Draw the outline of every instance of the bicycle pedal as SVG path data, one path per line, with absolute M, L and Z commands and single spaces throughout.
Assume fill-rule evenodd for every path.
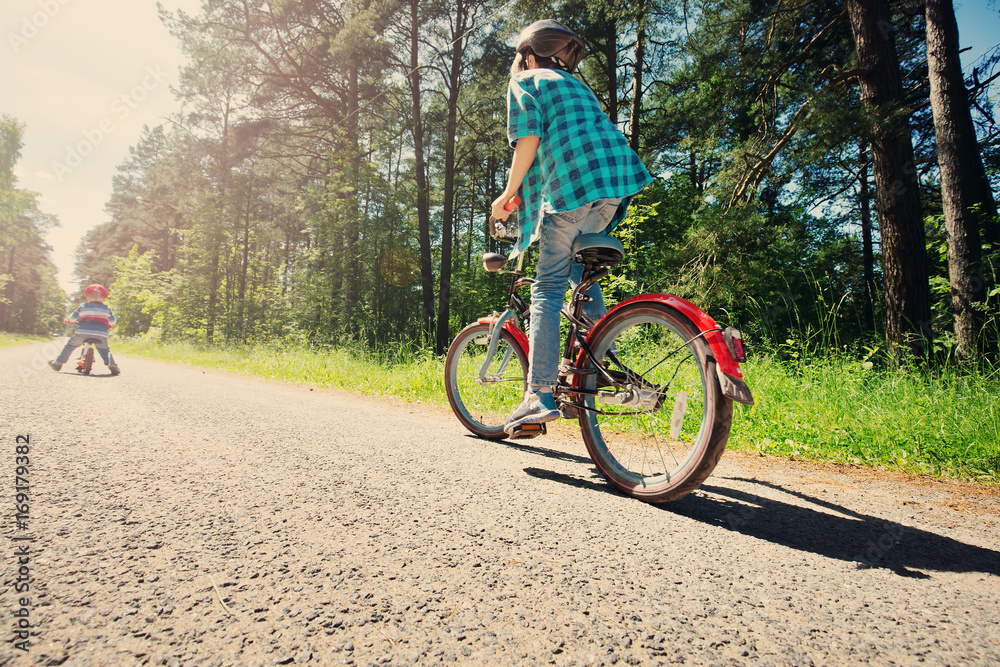
M 575 405 L 567 402 L 563 402 L 558 406 L 563 419 L 579 419 L 580 411 Z
M 514 427 L 510 435 L 511 439 L 530 439 L 547 433 L 545 423 L 528 423 Z

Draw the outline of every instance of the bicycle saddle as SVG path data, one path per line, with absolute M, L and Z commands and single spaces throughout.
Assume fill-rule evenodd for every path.
M 578 236 L 573 242 L 572 253 L 576 261 L 582 263 L 592 263 L 610 267 L 617 265 L 624 258 L 624 248 L 619 240 L 601 233 L 589 233 Z
M 499 271 L 506 261 L 506 257 L 500 254 L 494 253 L 484 253 L 483 258 L 483 265 L 485 270 L 492 272 Z

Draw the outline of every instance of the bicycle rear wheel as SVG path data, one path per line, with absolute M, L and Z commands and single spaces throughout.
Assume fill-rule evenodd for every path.
M 676 310 L 661 304 L 640 302 L 611 313 L 599 322 L 591 337 L 591 352 L 613 378 L 611 382 L 598 371 L 581 375 L 581 388 L 599 395 L 581 395 L 586 410 L 581 410 L 580 423 L 585 444 L 601 475 L 625 494 L 647 502 L 660 502 L 678 499 L 696 488 L 712 473 L 727 443 L 732 417 L 732 401 L 721 393 L 711 350 L 691 321 Z M 586 365 L 593 371 L 593 361 Z
M 88 345 L 85 355 L 85 359 L 83 372 L 85 375 L 89 375 L 93 366 L 95 353 L 93 347 Z
M 445 368 L 445 384 L 450 405 L 463 425 L 478 436 L 489 439 L 502 439 L 508 437 L 502 428 L 507 418 L 522 399 L 526 384 L 528 363 L 526 353 L 510 334 L 501 330 L 499 344 L 486 370 L 485 377 L 480 378 L 480 371 L 487 359 L 490 324 L 476 323 L 468 326 L 456 336 L 448 351 Z

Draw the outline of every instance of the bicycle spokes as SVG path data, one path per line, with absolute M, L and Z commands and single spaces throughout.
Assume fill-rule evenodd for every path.
M 599 325 L 590 343 L 594 356 L 603 360 L 597 373 L 581 376 L 581 397 L 585 411 L 580 424 L 591 455 L 599 462 L 599 469 L 619 487 L 629 489 L 631 494 L 661 499 L 674 493 L 702 462 L 708 443 L 719 444 L 714 434 L 722 432 L 716 425 L 717 380 L 707 366 L 707 346 L 689 322 L 671 317 L 669 311 L 638 304 L 633 308 L 624 309 Z
M 469 326 L 460 333 L 450 347 L 446 361 L 446 388 L 453 410 L 466 427 L 478 435 L 489 438 L 507 437 L 502 428 L 506 419 L 522 399 L 527 376 L 527 356 L 510 334 L 498 327 L 491 328 L 489 324 L 478 323 Z

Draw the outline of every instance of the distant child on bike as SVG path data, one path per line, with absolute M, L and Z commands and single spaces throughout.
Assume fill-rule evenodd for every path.
M 560 417 L 552 393 L 560 363 L 559 316 L 568 284 L 578 285 L 583 268 L 570 257 L 573 240 L 582 233 L 609 232 L 623 219 L 631 198 L 653 180 L 618 128 L 608 119 L 591 89 L 572 75 L 583 55 L 584 43 L 575 33 L 554 20 L 540 20 L 523 29 L 519 37 L 508 90 L 508 140 L 515 151 L 506 188 L 492 204 L 492 216 L 505 221 L 510 214 L 503 206 L 520 192 L 522 202 L 518 208 L 520 227 L 512 258 L 536 241 L 540 242 L 536 278 L 531 290 L 528 388 L 522 401 L 503 426 L 508 435 L 523 424 L 548 422 Z M 596 320 L 606 311 L 599 285 L 591 288 L 585 314 Z
M 104 302 L 108 295 L 108 290 L 100 284 L 91 284 L 83 291 L 87 303 L 81 304 L 64 322 L 77 324 L 76 329 L 56 359 L 47 363 L 55 370 L 59 371 L 75 349 L 89 339 L 96 339 L 97 350 L 114 377 L 121 373 L 111 354 L 107 341 L 109 329 L 115 327 L 116 319 L 111 310 Z

